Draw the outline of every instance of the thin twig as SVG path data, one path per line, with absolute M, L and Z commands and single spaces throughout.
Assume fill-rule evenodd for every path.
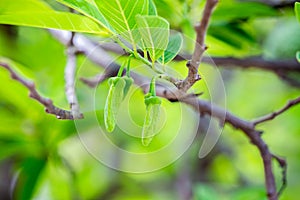
M 79 119 L 83 118 L 83 114 L 80 112 L 80 108 L 76 93 L 75 86 L 75 82 L 76 68 L 77 64 L 76 49 L 73 44 L 73 40 L 75 33 L 72 33 L 72 38 L 71 36 L 70 41 L 67 47 L 67 63 L 65 69 L 65 88 L 66 96 L 70 106 L 71 111 L 74 117 L 74 118 Z
M 300 97 L 297 98 L 292 100 L 291 100 L 282 108 L 277 111 L 274 112 L 270 114 L 268 114 L 264 116 L 257 119 L 253 120 L 253 123 L 255 126 L 264 122 L 272 120 L 289 109 L 294 106 L 300 103 Z
M 297 61 L 296 59 L 280 60 L 267 60 L 265 59 L 261 56 L 257 56 L 253 57 L 240 58 L 228 57 L 213 57 L 211 58 L 207 57 L 203 57 L 202 62 L 213 64 L 222 67 L 230 67 L 251 68 L 256 68 L 260 69 L 274 72 L 281 71 L 286 73 L 289 72 L 300 72 L 300 65 Z
M 187 63 L 188 71 L 188 75 L 185 80 L 181 81 L 177 84 L 178 88 L 183 91 L 187 91 L 194 83 L 201 79 L 200 75 L 198 74 L 198 70 L 203 54 L 207 48 L 205 44 L 205 39 L 209 23 L 210 18 L 212 14 L 214 8 L 218 2 L 218 0 L 207 0 L 205 6 L 204 10 L 200 24 L 195 27 L 196 33 L 197 35 L 194 50 L 192 57 L 192 59 Z
M 71 112 L 63 109 L 57 108 L 59 107 L 54 106 L 52 100 L 48 98 L 46 98 L 40 95 L 36 89 L 35 84 L 31 81 L 27 79 L 16 73 L 8 63 L 0 62 L 0 66 L 4 67 L 4 68 L 10 72 L 11 76 L 11 78 L 19 82 L 26 87 L 29 91 L 30 92 L 29 95 L 32 99 L 34 99 L 40 103 L 45 106 L 45 111 L 50 114 L 54 115 L 59 119 L 68 119 L 73 120 L 74 118 Z

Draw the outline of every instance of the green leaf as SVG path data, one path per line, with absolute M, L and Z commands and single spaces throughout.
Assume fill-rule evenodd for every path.
M 165 19 L 158 16 L 146 16 L 137 15 L 136 20 L 143 42 L 145 48 L 149 53 L 152 62 L 156 61 L 162 55 L 166 49 L 168 44 L 169 34 L 169 24 Z
M 30 157 L 23 162 L 22 167 L 20 174 L 18 178 L 16 189 L 16 194 L 17 198 L 16 199 L 22 200 L 26 200 L 31 199 L 32 196 L 34 192 L 35 187 L 40 175 L 44 168 L 46 164 L 47 159 Z
M 180 33 L 176 33 L 178 34 L 172 35 L 170 36 L 169 41 L 167 48 L 164 52 L 162 56 L 163 57 L 160 57 L 158 61 L 163 64 L 167 64 L 169 62 L 173 60 L 180 50 L 182 45 L 182 37 Z
M 112 32 L 114 32 L 113 28 L 110 25 L 107 21 L 106 19 L 98 9 L 97 7 L 88 2 L 84 0 L 55 0 L 79 12 L 86 16 L 87 16 L 99 23 L 108 30 Z
M 105 18 L 115 31 L 118 34 L 132 45 L 134 50 L 138 49 L 137 48 L 137 44 L 140 40 L 140 34 L 135 30 L 137 25 L 136 26 L 135 15 L 140 14 L 144 15 L 148 14 L 148 7 L 149 5 L 148 0 L 95 0 L 96 5 Z
M 300 51 L 299 51 L 296 53 L 296 57 L 299 63 L 300 63 Z
M 82 32 L 102 34 L 104 32 L 97 23 L 87 17 L 71 13 L 63 12 L 57 12 L 53 10 L 47 5 L 41 1 L 31 0 L 16 0 L 12 1 L 8 0 L 1 0 L 0 5 L 0 24 L 7 24 L 14 25 L 35 27 L 44 28 L 49 28 L 67 30 L 77 32 Z
M 299 22 L 300 22 L 300 3 L 299 2 L 295 2 L 295 12 Z
M 44 2 L 43 1 L 33 0 L 13 0 L 15 1 L 7 0 L 1 0 L 0 3 L 0 15 L 8 14 L 12 14 L 18 11 L 22 12 L 35 11 L 43 12 L 44 11 L 53 11 L 51 7 Z
M 13 14 L 0 15 L 0 24 L 6 24 L 24 26 L 43 28 L 58 29 L 71 31 L 78 32 L 82 32 L 99 34 L 103 34 L 105 33 L 98 24 L 88 18 L 87 17 L 75 14 L 63 12 L 56 12 L 17 12 Z
M 155 15 L 156 17 L 157 13 L 157 10 L 154 2 L 152 1 L 154 0 L 149 0 L 149 9 L 148 14 L 151 15 Z

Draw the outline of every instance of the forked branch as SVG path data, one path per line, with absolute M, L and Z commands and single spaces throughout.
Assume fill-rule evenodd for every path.
M 212 14 L 213 10 L 218 2 L 218 0 L 207 0 L 205 6 L 202 18 L 200 22 L 200 24 L 195 26 L 196 34 L 197 34 L 196 39 L 194 50 L 191 60 L 186 64 L 188 68 L 188 75 L 184 80 L 177 83 L 177 88 L 185 92 L 191 87 L 195 84 L 194 83 L 201 79 L 200 75 L 198 74 L 198 70 L 203 54 L 207 48 L 205 44 L 205 39 L 209 23 L 210 18 Z
M 266 115 L 257 119 L 253 120 L 253 123 L 255 126 L 264 122 L 269 121 L 275 119 L 275 118 L 283 113 L 292 107 L 300 103 L 300 97 L 297 98 L 292 100 L 291 100 L 282 108 L 277 111 L 274 112 Z
M 33 99 L 34 99 L 40 103 L 45 106 L 45 111 L 50 114 L 54 115 L 59 119 L 69 119 L 71 120 L 76 119 L 72 114 L 71 112 L 63 109 L 61 109 L 55 106 L 54 105 L 51 99 L 43 97 L 43 96 L 39 94 L 35 86 L 34 82 L 31 81 L 23 77 L 14 71 L 10 65 L 8 63 L 0 62 L 0 66 L 1 66 L 7 70 L 10 74 L 12 79 L 13 79 L 19 82 L 26 87 L 29 91 L 29 96 Z
M 75 77 L 76 73 L 77 59 L 76 55 L 77 53 L 76 49 L 73 44 L 73 40 L 75 33 L 72 33 L 72 35 L 68 44 L 67 49 L 67 62 L 65 68 L 65 90 L 67 99 L 69 103 L 70 107 L 73 117 L 79 119 L 83 118 L 83 114 L 80 112 L 80 108 L 76 93 L 75 84 Z

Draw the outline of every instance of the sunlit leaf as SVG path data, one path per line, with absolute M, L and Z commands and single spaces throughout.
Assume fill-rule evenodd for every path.
M 92 20 L 87 17 L 71 13 L 65 12 L 57 12 L 52 9 L 47 5 L 41 1 L 25 0 L 16 0 L 12 1 L 6 0 L 0 1 L 0 24 L 7 24 L 14 25 L 35 27 L 44 28 L 49 28 L 67 30 L 77 32 L 83 32 L 103 34 L 103 30 L 101 28 L 96 22 Z
M 97 4 L 98 8 L 103 15 L 107 20 L 112 27 L 116 32 L 118 34 L 123 38 L 129 42 L 133 47 L 133 49 L 137 49 L 137 44 L 140 39 L 139 33 L 135 30 L 137 25 L 136 26 L 135 15 L 140 14 L 144 15 L 148 14 L 148 9 L 149 5 L 148 0 L 137 0 L 139 1 L 133 0 L 95 0 L 96 5 Z
M 149 53 L 150 57 L 152 61 L 156 61 L 163 53 L 167 47 L 169 39 L 169 24 L 165 19 L 158 16 L 144 16 L 138 15 L 137 14 L 136 19 L 141 37 L 142 37 L 144 46 Z
M 182 38 L 181 34 L 177 33 L 179 34 L 172 35 L 170 36 L 169 41 L 167 48 L 164 52 L 162 56 L 162 57 L 159 58 L 159 62 L 163 63 L 161 64 L 166 64 L 174 59 L 175 56 L 177 55 L 181 48 L 182 44 Z
M 0 3 L 0 15 L 8 14 L 12 14 L 17 12 L 18 11 L 26 12 L 33 11 L 43 12 L 48 11 L 53 11 L 51 7 L 44 2 L 43 1 L 35 0 L 1 0 Z
M 103 31 L 97 23 L 87 17 L 75 14 L 62 12 L 17 12 L 13 14 L 0 15 L 0 24 L 8 24 L 13 25 L 26 26 L 42 28 L 48 28 L 65 30 L 77 32 L 83 32 L 99 34 L 103 34 Z
M 102 14 L 98 9 L 97 7 L 90 3 L 85 0 L 56 0 L 59 2 L 71 8 L 93 19 L 107 29 L 113 32 L 113 29 Z
M 102 32 L 98 25 L 89 19 L 85 17 L 69 13 L 60 12 L 56 12 L 53 10 L 46 4 L 41 1 L 25 0 L 20 0 L 12 1 L 4 0 L 0 2 L 0 23 L 6 24 L 37 27 L 44 28 L 53 28 L 67 30 L 82 32 L 88 32 L 97 33 Z
M 296 57 L 299 63 L 300 63 L 300 51 L 299 51 L 296 53 Z

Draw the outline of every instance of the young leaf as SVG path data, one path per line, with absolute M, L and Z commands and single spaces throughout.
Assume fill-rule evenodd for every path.
M 300 22 L 300 2 L 296 2 L 295 5 L 295 12 L 299 22 Z
M 98 9 L 98 8 L 85 0 L 55 0 L 79 12 L 86 16 L 87 16 L 94 20 L 101 25 L 111 32 L 115 32 L 114 30 L 107 21 L 106 19 Z
M 148 0 L 95 0 L 96 5 L 97 5 L 100 12 L 101 12 L 108 22 L 116 32 L 118 34 L 132 45 L 134 50 L 138 49 L 137 48 L 137 44 L 140 39 L 139 33 L 135 30 L 136 28 L 135 16 L 138 14 L 144 14 L 144 15 L 148 14 L 148 7 L 149 5 Z
M 112 132 L 114 130 L 115 126 L 115 121 L 117 112 L 122 101 L 124 96 L 124 88 L 126 84 L 125 80 L 119 77 L 114 77 L 109 80 L 110 86 L 109 92 L 107 97 L 104 112 L 104 118 L 105 126 L 108 132 Z
M 159 62 L 163 64 L 167 64 L 169 62 L 173 60 L 180 50 L 182 45 L 182 38 L 181 34 L 177 33 L 179 34 L 172 35 L 170 36 L 169 41 L 167 48 L 164 52 L 162 56 L 158 59 Z
M 136 20 L 143 42 L 144 46 L 149 53 L 152 62 L 156 61 L 163 53 L 167 47 L 168 43 L 169 35 L 169 24 L 165 19 L 158 16 L 144 16 L 138 15 L 136 16 Z
M 156 17 L 157 14 L 157 10 L 155 5 L 153 1 L 154 0 L 149 0 L 149 9 L 148 14 L 151 15 L 155 15 Z

